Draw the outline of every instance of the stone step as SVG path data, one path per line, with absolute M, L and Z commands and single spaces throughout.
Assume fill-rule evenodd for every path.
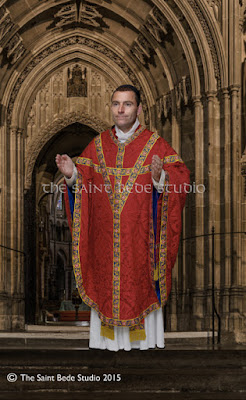
M 81 325 L 84 321 L 76 323 L 74 326 L 74 323 L 69 324 L 61 323 L 63 324 L 56 323 L 52 323 L 48 325 L 25 325 L 25 332 L 12 332 L 13 335 L 18 335 L 28 333 L 44 333 L 67 332 L 70 334 L 76 332 L 89 332 L 89 327 L 87 321 L 85 321 L 86 325 L 85 326 Z M 165 338 L 170 339 L 180 339 L 178 338 L 197 339 L 195 338 L 203 339 L 212 338 L 212 331 L 204 331 L 200 332 L 194 331 L 188 331 L 186 332 L 165 332 Z M 3 334 L 4 336 L 4 332 L 0 332 L 0 339 Z M 215 332 L 215 336 L 218 336 L 217 332 Z
M 75 326 L 74 323 L 70 324 L 63 324 L 65 323 L 60 324 L 55 323 L 48 325 L 26 325 L 25 333 L 35 333 L 39 334 L 47 332 L 52 333 L 62 332 L 72 334 L 70 333 L 88 332 L 88 339 L 89 337 L 89 331 L 90 329 L 87 321 L 77 322 Z M 204 331 L 200 332 L 196 331 L 189 331 L 185 332 L 165 332 L 165 339 L 196 339 L 203 340 L 203 339 L 207 340 L 212 338 L 213 334 L 211 331 Z M 218 334 L 216 331 L 214 335 L 217 339 Z M 18 331 L 12 334 L 19 334 Z M 0 339 L 1 337 L 1 331 L 0 333 Z M 80 325 L 85 324 L 86 325 Z
M 37 333 L 44 332 L 82 332 L 89 332 L 89 323 L 86 321 L 80 321 L 76 323 L 51 323 L 47 325 L 25 325 L 25 332 L 39 332 Z
M 26 330 L 22 332 L 0 332 L 0 348 L 12 347 L 13 348 L 25 346 L 45 348 L 60 347 L 64 347 L 69 346 L 83 348 L 88 348 L 89 338 L 89 326 L 53 325 L 53 326 L 30 325 L 26 326 Z M 165 340 L 166 344 L 195 345 L 206 345 L 212 342 L 212 332 L 165 332 Z M 217 337 L 217 332 L 215 332 L 215 342 Z
M 235 349 L 225 348 L 216 350 L 198 349 L 194 346 L 194 349 L 180 350 L 180 347 L 170 349 L 169 345 L 166 349 L 151 349 L 147 351 L 132 350 L 128 352 L 124 351 L 113 352 L 105 350 L 105 351 L 90 349 L 82 350 L 74 348 L 64 348 L 54 349 L 56 348 L 43 349 L 21 348 L 12 350 L 7 348 L 0 350 L 0 367 L 16 365 L 31 367 L 36 367 L 45 365 L 54 367 L 58 365 L 67 367 L 68 362 L 70 367 L 85 365 L 88 368 L 98 367 L 97 368 L 121 366 L 121 367 L 138 368 L 163 368 L 180 368 L 193 367 L 195 372 L 198 365 L 200 369 L 213 368 L 219 368 L 226 369 L 230 368 L 234 370 L 238 369 L 246 371 L 246 350 L 244 346 L 242 349 Z
M 14 350 L 4 349 L 0 350 L 0 392 L 26 393 L 27 392 L 43 394 L 49 392 L 46 400 L 51 400 L 56 393 L 69 393 L 68 400 L 79 398 L 78 393 L 83 397 L 97 399 L 98 394 L 102 394 L 100 398 L 123 398 L 123 394 L 127 399 L 147 398 L 158 399 L 157 394 L 162 395 L 161 399 L 175 400 L 184 399 L 246 399 L 246 381 L 245 377 L 246 367 L 246 350 L 223 349 L 217 350 L 155 350 L 143 351 L 133 350 L 129 352 L 120 351 L 115 353 L 107 351 L 93 350 L 77 350 L 68 348 L 60 349 L 23 349 Z M 8 382 L 6 377 L 11 373 L 16 374 L 17 382 Z M 86 397 L 92 392 L 94 397 Z M 132 397 L 134 391 L 136 396 Z

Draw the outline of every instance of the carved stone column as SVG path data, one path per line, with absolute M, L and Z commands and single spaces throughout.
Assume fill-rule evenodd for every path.
M 7 169 L 3 168 L 0 175 L 0 244 L 4 247 L 0 247 L 0 330 L 9 330 L 11 325 L 10 316 L 11 315 L 10 310 L 9 298 L 7 294 L 8 290 L 8 283 L 7 279 L 9 267 L 9 258 L 10 252 L 4 246 L 8 247 L 7 236 L 7 200 L 8 196 L 7 189 L 6 170 Z M 6 128 L 1 126 L 0 131 L 0 153 L 1 165 L 3 166 L 7 164 L 7 141 Z
M 18 188 L 18 233 L 18 240 L 17 244 L 20 251 L 24 252 L 24 170 L 25 172 L 24 163 L 24 133 L 22 129 L 17 129 L 17 166 Z M 18 277 L 17 290 L 19 298 L 18 305 L 18 316 L 20 315 L 20 322 L 18 318 L 16 322 L 17 326 L 24 326 L 25 322 L 24 317 L 25 312 L 24 295 L 25 286 L 24 263 L 24 254 L 19 253 L 18 268 Z
M 237 85 L 230 86 L 231 100 L 231 126 L 232 148 L 232 225 L 232 232 L 240 232 L 242 229 L 242 215 L 241 211 L 242 193 L 241 170 L 240 160 L 241 146 L 240 113 L 239 86 Z M 241 257 L 242 251 L 242 238 L 241 234 L 234 234 L 232 237 L 232 249 L 231 282 L 230 314 L 233 319 L 233 325 L 234 329 L 241 329 L 243 321 L 241 316 L 243 311 L 242 309 L 243 305 L 242 274 L 242 261 Z
M 231 284 L 231 256 L 232 252 L 231 243 L 231 238 L 230 234 L 232 226 L 231 213 L 231 196 L 232 192 L 231 181 L 231 129 L 230 106 L 230 98 L 228 89 L 222 89 L 221 98 L 221 132 L 224 139 L 224 152 L 223 150 L 224 165 L 223 184 L 224 192 L 222 200 L 222 204 L 224 203 L 223 209 L 224 219 L 222 222 L 222 231 L 226 233 L 222 237 L 224 241 L 222 245 L 223 246 L 222 251 L 224 254 L 224 258 L 223 262 L 224 268 L 222 272 L 222 285 L 221 289 L 222 303 L 221 301 L 222 306 L 221 310 L 224 315 L 223 320 L 223 328 L 228 329 L 228 319 L 230 303 L 229 293 Z
M 235 85 L 230 87 L 231 99 L 231 123 L 232 145 L 232 189 L 233 203 L 232 207 L 233 213 L 233 229 L 231 230 L 237 231 L 241 231 L 241 211 L 240 213 L 241 205 L 241 193 L 239 180 L 240 176 L 240 157 L 239 159 L 241 138 L 240 132 L 239 113 L 239 86 Z M 235 286 L 240 283 L 240 265 L 237 263 L 240 252 L 240 241 L 238 237 L 235 237 L 233 241 L 234 244 L 233 249 L 233 262 L 234 266 L 232 276 L 232 285 Z
M 204 198 L 205 192 L 202 191 L 207 189 L 204 185 L 204 135 L 203 112 L 203 108 L 200 95 L 193 98 L 195 117 L 195 173 L 196 193 L 195 197 L 196 205 L 196 230 L 195 235 L 199 236 L 204 234 Z M 193 305 L 194 309 L 194 314 L 196 321 L 196 327 L 199 331 L 203 329 L 204 302 L 204 237 L 198 237 L 196 240 L 196 261 L 195 272 L 196 290 L 194 294 L 194 301 Z
M 208 215 L 208 233 L 211 233 L 212 227 L 213 225 L 215 228 L 215 232 L 220 234 L 220 203 L 221 199 L 220 186 L 220 133 L 219 118 L 220 120 L 218 100 L 215 92 L 207 93 L 207 99 L 208 137 L 209 139 L 208 148 L 208 206 L 209 210 Z M 215 235 L 215 289 L 216 293 L 219 293 L 220 287 L 220 267 L 221 269 L 220 260 L 220 243 L 221 239 L 219 235 Z M 208 314 L 211 313 L 212 308 L 211 299 L 212 277 L 212 242 L 210 237 L 209 244 L 209 256 L 208 273 L 206 274 L 208 293 L 208 309 L 207 307 Z
M 178 325 L 180 322 L 179 318 L 180 312 L 180 307 L 182 307 L 183 299 L 181 298 L 183 291 L 181 286 L 181 282 L 184 283 L 185 277 L 185 258 L 182 266 L 179 257 L 177 257 L 174 267 L 172 271 L 172 290 L 171 294 L 172 298 L 170 304 L 170 309 L 169 322 L 172 330 L 174 331 L 178 330 Z M 181 112 L 180 108 L 178 108 L 176 103 L 175 92 L 173 91 L 171 95 L 172 105 L 172 141 L 172 147 L 181 157 Z M 185 247 L 185 243 L 181 244 Z M 182 273 L 182 280 L 181 277 L 181 271 Z
M 4 169 L 0 175 L 0 246 L 4 246 L 6 241 L 5 234 L 5 217 L 4 219 L 5 214 L 4 210 L 5 206 L 5 199 L 6 195 L 5 190 L 5 178 Z M 5 257 L 5 249 L 2 247 L 0 247 L 0 256 L 1 254 L 0 263 L 0 294 L 5 291 L 5 265 L 4 261 Z M 0 129 L 0 154 L 1 164 L 4 165 L 6 160 L 5 153 L 6 145 L 5 141 L 6 141 L 5 129 L 2 126 Z M 0 319 L 1 317 L 1 311 L 0 313 Z M 0 321 L 0 325 L 1 327 L 1 323 Z M 0 302 L 1 304 L 1 299 Z
M 23 215 L 23 193 L 24 189 L 23 182 L 24 171 L 23 152 L 23 141 L 22 132 L 16 127 L 11 127 L 10 132 L 10 201 L 10 240 L 12 251 L 10 252 L 11 256 L 11 270 L 8 278 L 10 281 L 10 294 L 12 302 L 12 315 L 11 328 L 16 330 L 20 329 L 24 329 L 25 320 L 24 315 L 24 268 L 23 239 L 23 224 L 24 220 Z
M 179 154 L 181 154 L 181 111 L 180 107 L 178 108 L 176 104 L 175 92 L 173 90 L 172 99 L 172 146 L 175 151 Z

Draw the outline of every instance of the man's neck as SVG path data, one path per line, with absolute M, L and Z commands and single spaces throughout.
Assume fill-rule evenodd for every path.
M 123 135 L 121 134 L 128 135 L 132 135 L 135 131 L 139 125 L 139 121 L 137 117 L 136 120 L 132 126 L 130 127 L 132 128 L 127 129 L 123 129 L 119 128 L 116 124 L 115 126 L 116 134 L 119 135 Z

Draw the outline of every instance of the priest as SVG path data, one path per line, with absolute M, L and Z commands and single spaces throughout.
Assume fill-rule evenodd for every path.
M 138 117 L 141 112 L 140 93 L 133 85 L 122 85 L 115 90 L 112 96 L 111 107 L 112 115 L 115 125 L 92 140 L 77 160 L 76 167 L 68 155 L 56 155 L 56 162 L 59 169 L 64 175 L 67 183 L 67 190 L 65 195 L 67 215 L 72 234 L 73 258 L 73 265 L 77 286 L 82 300 L 91 307 L 90 340 L 89 347 L 116 351 L 121 349 L 128 350 L 134 348 L 145 349 L 164 346 L 163 307 L 166 303 L 171 289 L 171 273 L 177 254 L 182 223 L 181 215 L 185 200 L 185 186 L 189 181 L 189 172 L 182 160 L 165 140 L 156 133 L 151 132 L 139 123 Z

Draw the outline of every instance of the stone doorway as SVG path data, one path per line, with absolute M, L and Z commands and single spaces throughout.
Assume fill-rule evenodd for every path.
M 64 182 L 63 176 L 58 171 L 55 162 L 55 154 L 67 154 L 75 160 L 86 146 L 98 133 L 92 128 L 77 122 L 69 125 L 58 132 L 47 142 L 38 155 L 32 177 L 32 185 L 25 195 L 25 251 L 27 255 L 25 265 L 25 305 L 26 313 L 25 318 L 27 324 L 42 324 L 48 319 L 58 319 L 57 311 L 75 311 L 72 302 L 72 293 L 76 286 L 73 272 L 72 261 L 71 235 L 67 221 L 64 204 L 64 190 L 62 186 Z M 81 304 L 80 310 L 89 311 L 87 305 Z

